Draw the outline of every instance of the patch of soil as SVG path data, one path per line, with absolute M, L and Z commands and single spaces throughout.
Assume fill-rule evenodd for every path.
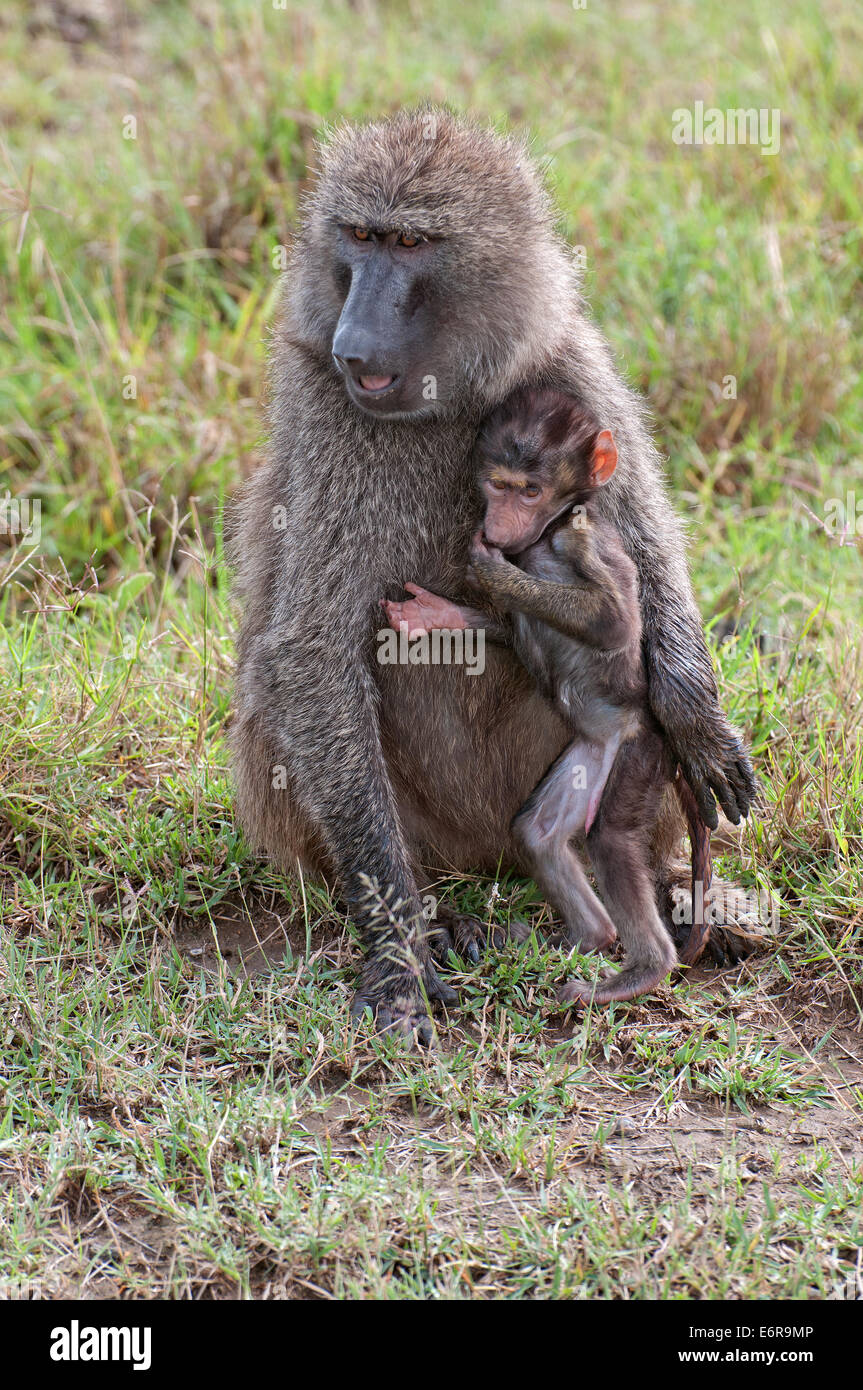
M 224 961 L 230 973 L 251 976 L 266 973 L 283 964 L 286 958 L 304 954 L 308 944 L 304 919 L 291 913 L 285 904 L 276 900 L 268 905 L 260 902 L 247 903 L 238 897 L 227 897 L 213 911 L 210 923 L 197 918 L 192 922 L 186 921 L 175 930 L 174 939 L 178 950 L 206 971 L 218 972 L 220 960 Z

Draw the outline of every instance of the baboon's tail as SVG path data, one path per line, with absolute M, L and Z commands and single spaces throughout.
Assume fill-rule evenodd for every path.
M 679 769 L 674 785 L 687 820 L 691 845 L 692 875 L 692 912 L 693 918 L 689 935 L 680 957 L 681 962 L 689 967 L 701 958 L 709 939 L 710 923 L 707 919 L 706 905 L 707 895 L 712 879 L 712 864 L 710 846 L 711 832 L 699 813 L 694 794 Z

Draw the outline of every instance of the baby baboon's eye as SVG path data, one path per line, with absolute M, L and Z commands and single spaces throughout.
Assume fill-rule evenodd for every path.
M 357 226 L 352 229 L 355 239 L 362 241 L 366 241 L 370 238 L 370 233 L 368 228 L 360 226 Z
M 526 496 L 533 498 L 538 497 L 541 491 L 539 486 L 534 484 L 530 484 L 525 487 L 524 492 Z
M 420 237 L 412 235 L 408 233 L 402 233 L 398 239 L 398 244 L 403 247 L 410 248 L 416 247 L 420 242 Z
M 497 479 L 492 479 L 491 482 L 492 487 L 497 491 L 505 491 L 507 488 L 507 484 L 503 480 Z

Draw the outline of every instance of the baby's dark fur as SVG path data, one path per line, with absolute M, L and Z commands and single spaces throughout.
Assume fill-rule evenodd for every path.
M 619 934 L 625 953 L 623 969 L 594 987 L 580 980 L 565 987 L 564 998 L 601 1003 L 630 998 L 654 987 L 675 966 L 675 951 L 658 913 L 650 870 L 649 845 L 665 788 L 674 782 L 675 769 L 648 703 L 636 569 L 613 526 L 597 512 L 597 491 L 612 475 L 616 465 L 613 437 L 570 396 L 548 389 L 520 391 L 496 409 L 483 426 L 477 446 L 479 482 L 486 498 L 485 537 L 476 537 L 471 565 L 489 603 L 513 617 L 513 649 L 569 725 L 573 738 L 516 817 L 512 829 L 545 896 L 563 910 L 567 941 L 584 949 L 606 949 Z M 604 907 L 588 884 L 573 843 L 586 845 L 605 903 Z M 697 859 L 705 840 L 693 840 Z M 509 556 L 487 543 L 493 537 Z M 709 872 L 699 857 L 697 873 Z

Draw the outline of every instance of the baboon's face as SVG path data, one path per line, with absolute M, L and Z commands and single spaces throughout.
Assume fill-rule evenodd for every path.
M 480 478 L 480 487 L 486 503 L 483 532 L 487 542 L 507 554 L 520 554 L 538 540 L 552 520 L 563 511 L 572 499 L 561 493 L 544 471 L 527 474 L 489 465 L 483 468 Z
M 441 278 L 441 243 L 414 231 L 340 225 L 334 228 L 335 279 L 345 294 L 332 343 L 333 360 L 344 379 L 350 399 L 368 413 L 384 418 L 411 415 L 434 407 L 440 385 L 435 367 L 440 329 L 433 287 Z
M 444 110 L 422 109 L 358 127 L 345 125 L 330 131 L 320 153 L 319 176 L 308 198 L 291 279 L 292 331 L 317 353 L 331 354 L 350 401 L 365 414 L 381 420 L 439 415 L 475 419 L 483 405 L 498 402 L 547 340 L 549 324 L 570 281 L 570 267 L 554 236 L 552 210 L 523 143 L 465 123 Z

